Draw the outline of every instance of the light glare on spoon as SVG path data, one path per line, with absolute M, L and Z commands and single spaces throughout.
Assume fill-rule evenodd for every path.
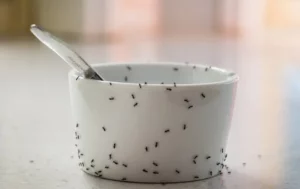
M 30 30 L 34 35 L 37 38 L 44 44 L 58 55 L 73 68 L 76 70 L 86 78 L 99 80 L 103 80 L 103 77 L 100 76 L 83 58 L 69 47 L 65 42 L 58 38 L 41 28 L 34 24 L 30 26 Z

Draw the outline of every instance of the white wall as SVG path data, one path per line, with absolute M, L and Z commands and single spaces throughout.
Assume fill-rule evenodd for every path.
M 214 31 L 214 29 L 238 29 L 243 35 L 252 36 L 260 35 L 264 30 L 264 26 L 266 7 L 266 0 L 164 0 L 160 1 L 162 5 L 161 16 L 163 26 L 163 30 L 167 32 L 178 32 L 186 30 L 192 30 L 197 32 Z
M 136 36 L 142 33 L 153 32 L 156 30 L 159 21 L 158 8 L 161 0 L 129 0 L 131 1 L 125 0 L 109 0 L 109 3 L 107 7 L 107 23 L 106 25 L 109 32 L 119 35 L 124 35 L 125 33 L 132 34 Z
M 108 9 L 109 7 L 109 0 L 83 0 L 83 31 L 84 33 L 92 36 L 96 36 L 107 32 L 106 29 Z
M 238 16 L 239 18 L 239 22 L 238 24 L 242 31 L 244 35 L 253 36 L 259 35 L 263 32 L 264 28 L 264 24 L 266 8 L 266 0 L 239 0 L 239 8 L 238 6 L 239 12 Z
M 168 33 L 185 32 L 185 31 L 190 32 L 196 32 L 194 33 L 205 31 L 211 31 L 213 28 L 216 20 L 214 16 L 215 10 L 214 0 L 164 0 L 160 2 L 161 6 L 160 11 L 160 17 L 163 31 Z
M 222 0 L 220 1 L 219 1 L 222 7 L 220 11 L 220 27 L 224 28 L 223 29 L 223 30 L 230 29 L 238 29 L 239 13 L 239 1 L 241 0 Z

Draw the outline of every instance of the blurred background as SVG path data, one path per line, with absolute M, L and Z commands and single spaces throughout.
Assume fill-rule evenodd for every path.
M 105 60 L 143 60 L 164 59 L 180 61 L 204 61 L 208 64 L 217 64 L 219 57 L 234 64 L 237 51 L 237 44 L 253 48 L 257 50 L 265 47 L 273 53 L 279 51 L 281 55 L 286 52 L 298 55 L 296 49 L 300 44 L 299 30 L 300 26 L 300 1 L 296 0 L 187 0 L 145 0 L 141 1 L 136 0 L 30 0 L 0 0 L 0 41 L 28 41 L 33 38 L 28 29 L 30 24 L 35 23 L 39 25 L 70 42 L 84 44 L 99 44 L 104 48 L 101 52 L 106 56 Z M 101 61 L 96 59 L 92 60 Z
M 15 156 L 18 163 L 21 159 L 32 158 L 28 152 L 20 153 L 20 149 L 13 152 L 10 148 L 22 145 L 28 148 L 37 149 L 33 153 L 45 160 L 50 156 L 43 152 L 43 146 L 48 145 L 47 149 L 53 146 L 49 136 L 54 136 L 61 145 L 55 164 L 66 161 L 60 161 L 61 154 L 73 144 L 71 138 L 72 128 L 68 89 L 67 73 L 70 68 L 58 57 L 34 38 L 29 32 L 29 25 L 36 23 L 70 43 L 88 62 L 93 63 L 108 61 L 139 61 L 143 62 L 160 61 L 186 61 L 222 67 L 236 71 L 240 76 L 235 109 L 228 147 L 228 152 L 236 155 L 230 159 L 231 167 L 243 172 L 247 172 L 245 179 L 249 179 L 247 184 L 239 178 L 231 182 L 235 185 L 239 181 L 243 187 L 258 188 L 250 183 L 265 183 L 268 187 L 286 185 L 278 188 L 299 188 L 300 155 L 299 118 L 300 94 L 300 0 L 0 0 L 0 84 L 1 88 L 0 99 L 0 150 L 6 152 L 0 158 L 3 168 L 9 165 L 19 172 L 25 162 L 17 164 L 12 162 Z M 3 177 L 5 183 L 15 184 L 16 177 L 11 173 Z M 251 163 L 248 169 L 241 168 L 242 162 Z M 263 157 L 259 164 L 256 158 L 258 153 Z M 33 177 L 27 177 L 31 183 L 35 183 Z M 66 135 L 70 139 L 66 143 Z M 33 139 L 41 142 L 36 143 Z M 66 166 L 62 163 L 60 167 Z
M 28 27 L 33 23 L 40 25 L 66 40 L 76 42 L 107 44 L 120 44 L 119 48 L 110 49 L 107 53 L 114 59 L 126 60 L 130 58 L 139 59 L 138 53 L 134 56 L 132 51 L 143 50 L 146 55 L 141 55 L 146 59 L 155 57 L 173 59 L 167 52 L 160 51 L 160 47 L 167 45 L 174 45 L 166 40 L 189 41 L 197 43 L 202 42 L 208 42 L 207 49 L 214 42 L 229 43 L 238 41 L 247 44 L 262 46 L 270 46 L 275 51 L 289 48 L 299 44 L 300 14 L 300 1 L 296 0 L 187 0 L 145 0 L 141 1 L 137 0 L 21 0 L 0 0 L 0 36 L 2 40 L 27 40 L 32 37 L 29 32 Z M 199 61 L 200 56 L 193 58 L 189 49 L 173 58 L 182 62 L 182 58 Z M 140 49 L 141 42 L 148 42 L 147 48 Z M 223 46 L 219 43 L 218 48 Z
M 250 2 L 243 0 L 187 0 L 183 2 L 179 0 L 145 0 L 141 2 L 137 0 L 55 0 L 51 1 L 43 0 L 0 0 L 1 25 L 0 31 L 3 36 L 20 36 L 28 35 L 28 26 L 32 23 L 37 23 L 54 32 L 64 35 L 70 35 L 78 37 L 87 37 L 96 39 L 100 39 L 105 36 L 116 37 L 134 32 L 142 35 L 169 34 L 209 34 L 213 33 L 234 36 L 247 35 L 268 30 L 288 30 L 300 28 L 300 21 L 299 14 L 300 2 L 296 0 L 254 0 Z

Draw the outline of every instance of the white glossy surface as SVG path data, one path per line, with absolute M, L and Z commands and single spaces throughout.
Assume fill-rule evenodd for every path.
M 150 62 L 148 63 L 134 62 L 130 63 L 126 62 L 119 63 L 110 62 L 106 63 L 100 63 L 100 67 L 96 64 L 95 70 L 105 77 L 107 81 L 122 83 L 125 82 L 127 86 L 132 83 L 137 84 L 139 83 L 156 84 L 160 85 L 161 83 L 168 84 L 168 86 L 172 85 L 173 87 L 174 82 L 180 86 L 219 84 L 234 82 L 233 81 L 238 79 L 238 76 L 234 72 L 227 70 L 221 68 L 213 67 L 209 65 L 194 64 L 186 62 L 187 63 L 173 62 Z
M 71 102 L 74 115 L 74 127 L 80 168 L 89 174 L 115 180 L 123 180 L 135 182 L 149 182 L 160 183 L 189 181 L 203 179 L 219 174 L 219 171 L 226 171 L 224 166 L 227 156 L 225 151 L 232 113 L 237 81 L 237 77 L 233 77 L 227 72 L 221 72 L 217 69 L 200 66 L 174 63 L 146 64 L 106 64 L 95 67 L 98 72 L 103 74 L 108 81 L 86 80 L 70 71 L 70 86 Z M 162 80 L 168 83 L 160 84 Z M 194 76 L 188 81 L 192 73 Z M 126 81 L 122 80 L 126 77 Z

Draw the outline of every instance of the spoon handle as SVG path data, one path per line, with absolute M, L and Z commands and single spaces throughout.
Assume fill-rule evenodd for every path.
M 85 77 L 91 79 L 103 80 L 103 78 L 99 76 L 89 64 L 79 55 L 68 46 L 65 42 L 58 38 L 54 36 L 48 32 L 34 24 L 30 26 L 30 30 L 37 38 L 49 48 L 57 54 L 73 68 L 76 70 Z

